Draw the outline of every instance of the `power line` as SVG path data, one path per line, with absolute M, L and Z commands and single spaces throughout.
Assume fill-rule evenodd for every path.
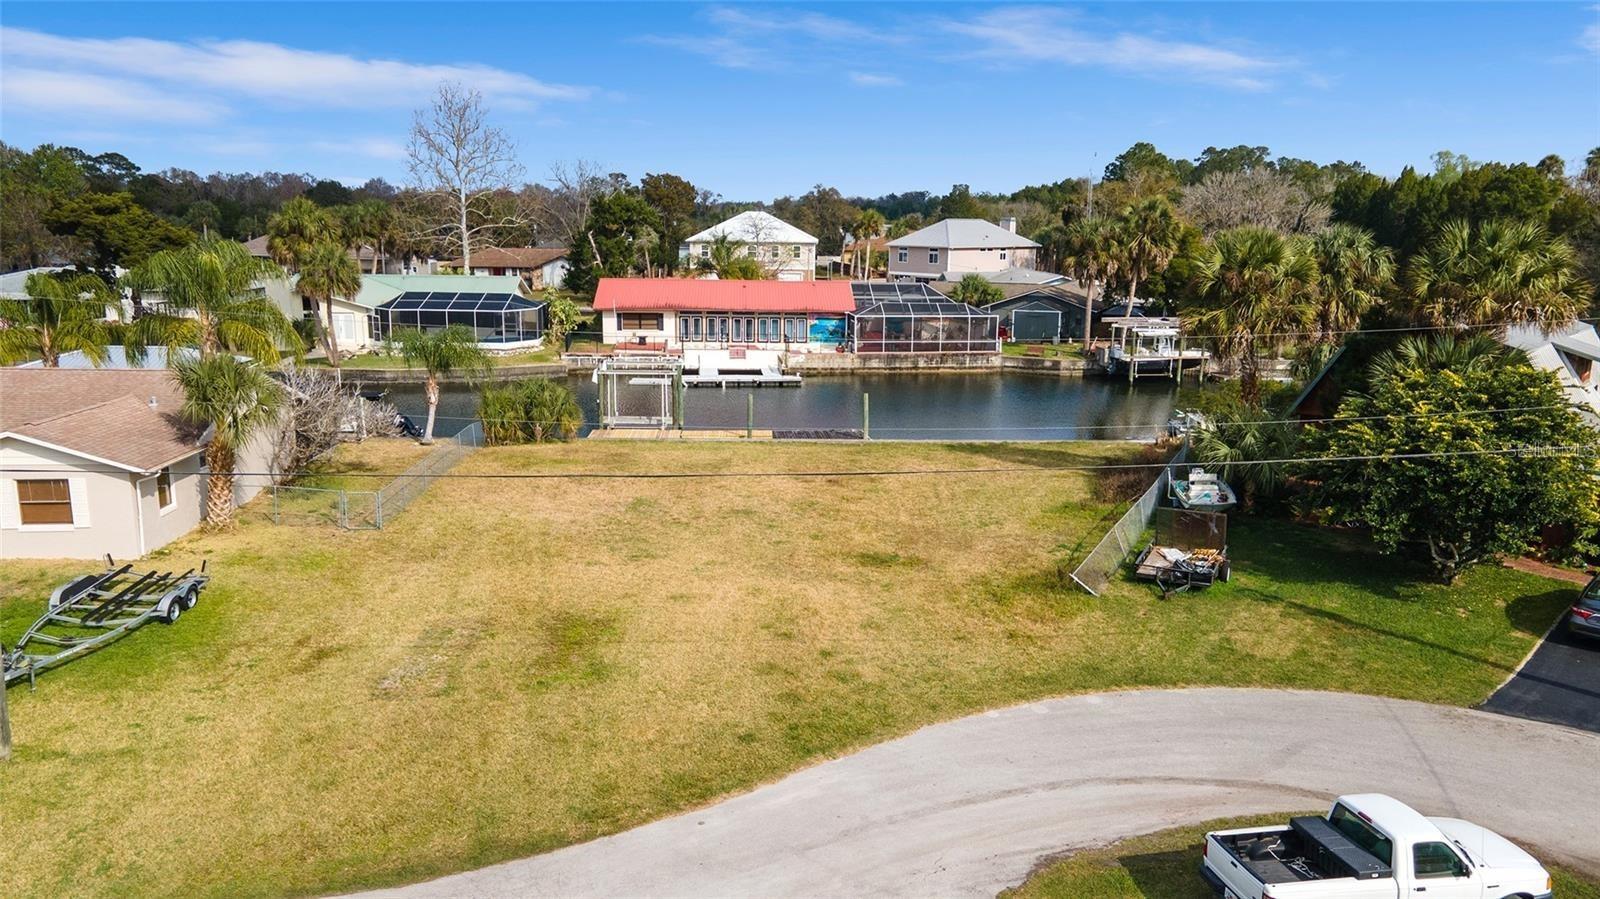
M 1050 473 L 1082 473 L 1107 471 L 1165 469 L 1174 463 L 1165 462 L 1048 466 L 988 466 L 958 468 L 789 471 L 601 472 L 453 472 L 418 474 L 407 472 L 322 472 L 305 470 L 296 472 L 231 471 L 233 477 L 293 478 L 307 476 L 329 476 L 365 478 L 447 480 L 671 480 L 694 479 L 817 478 Z M 1242 466 L 1328 462 L 1386 462 L 1458 457 L 1505 456 L 1578 457 L 1597 454 L 1594 447 L 1578 445 L 1543 445 L 1488 449 L 1335 456 L 1289 457 L 1227 462 L 1225 466 Z M 0 468 L 0 473 L 61 473 L 60 468 Z M 126 469 L 76 468 L 78 472 L 126 474 Z

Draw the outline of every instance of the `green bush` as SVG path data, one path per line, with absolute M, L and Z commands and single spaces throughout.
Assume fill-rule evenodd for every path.
M 497 445 L 571 440 L 576 436 L 582 424 L 582 413 L 574 395 L 566 386 L 544 377 L 484 386 L 480 395 L 480 413 L 487 442 Z

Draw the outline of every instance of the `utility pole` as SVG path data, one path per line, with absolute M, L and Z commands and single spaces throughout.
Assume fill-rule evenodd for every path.
M 1097 161 L 1097 150 L 1092 156 L 1091 170 L 1087 179 L 1087 217 L 1092 218 L 1094 214 L 1093 203 L 1094 165 Z

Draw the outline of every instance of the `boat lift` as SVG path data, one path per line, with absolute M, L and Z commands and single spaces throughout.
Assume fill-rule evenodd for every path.
M 181 574 L 151 570 L 134 574 L 131 563 L 117 567 L 107 555 L 107 569 L 103 573 L 83 575 L 55 589 L 49 600 L 46 612 L 28 628 L 9 652 L 0 654 L 4 685 L 26 677 L 32 687 L 39 672 L 85 655 L 128 634 L 153 619 L 172 624 L 197 603 L 200 593 L 210 579 L 204 561 L 197 573 L 193 568 Z M 52 651 L 29 650 L 35 644 L 50 647 Z
M 1211 352 L 1201 347 L 1189 346 L 1177 319 L 1140 318 L 1111 322 L 1111 343 L 1098 351 L 1098 362 L 1107 374 L 1126 375 L 1130 383 L 1141 377 L 1179 377 L 1188 368 L 1197 367 L 1203 379 Z

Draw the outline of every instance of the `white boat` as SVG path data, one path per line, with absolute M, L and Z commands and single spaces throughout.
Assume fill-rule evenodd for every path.
M 1175 501 L 1186 509 L 1209 512 L 1224 512 L 1238 504 L 1232 488 L 1214 474 L 1201 468 L 1191 468 L 1187 478 L 1173 478 L 1170 482 L 1171 494 Z

